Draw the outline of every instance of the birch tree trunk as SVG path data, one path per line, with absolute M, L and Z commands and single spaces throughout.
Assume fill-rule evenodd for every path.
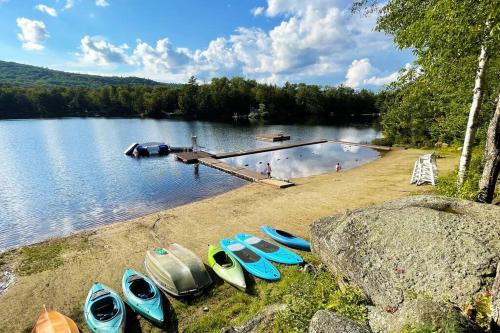
M 476 131 L 476 123 L 478 112 L 480 108 L 482 99 L 482 89 L 484 73 L 487 57 L 486 43 L 483 41 L 479 58 L 479 63 L 477 69 L 473 94 L 473 98 L 469 113 L 467 127 L 463 145 L 462 152 L 459 164 L 458 177 L 457 181 L 458 185 L 462 185 L 469 167 L 473 143 Z
M 479 182 L 479 192 L 476 201 L 486 203 L 491 203 L 492 201 L 500 169 L 500 93 L 496 101 L 496 107 L 488 127 L 484 158 L 485 164 L 481 178 Z

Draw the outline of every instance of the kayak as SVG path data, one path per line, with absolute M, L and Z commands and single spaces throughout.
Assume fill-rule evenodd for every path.
M 56 311 L 47 311 L 44 306 L 44 310 L 39 317 L 31 333 L 78 333 L 79 331 L 74 321 L 60 313 Z
M 287 232 L 282 230 L 272 228 L 268 226 L 261 226 L 262 233 L 263 232 L 276 241 L 287 246 L 301 250 L 310 251 L 310 243 L 303 239 Z
M 300 256 L 289 250 L 266 241 L 253 235 L 241 233 L 236 235 L 235 238 L 242 243 L 251 250 L 265 258 L 275 262 L 286 264 L 299 264 L 303 263 L 303 259 Z
M 246 289 L 246 284 L 244 275 L 243 270 L 240 264 L 229 254 L 225 252 L 222 248 L 213 245 L 209 245 L 208 252 L 208 261 L 209 265 L 220 278 L 239 289 L 244 290 Z
M 132 269 L 128 269 L 123 273 L 122 284 L 122 289 L 127 303 L 133 310 L 154 323 L 159 326 L 162 326 L 164 321 L 164 314 L 161 293 L 151 280 L 142 274 L 137 272 Z
M 278 269 L 266 259 L 260 256 L 251 250 L 242 243 L 236 240 L 227 238 L 220 241 L 220 244 L 223 250 L 227 252 L 235 258 L 241 265 L 244 268 L 250 273 L 257 277 L 268 280 L 280 280 L 281 275 Z
M 126 315 L 125 306 L 118 294 L 108 287 L 99 283 L 94 283 L 89 292 L 84 307 L 84 314 L 86 322 L 92 331 L 96 333 L 125 333 Z
M 209 286 L 212 282 L 211 278 L 207 271 L 203 262 L 198 256 L 191 251 L 176 243 L 172 243 L 164 248 L 158 248 L 147 252 L 144 263 L 145 268 L 148 275 L 155 284 L 161 289 L 175 296 L 183 296 L 201 293 L 203 289 Z

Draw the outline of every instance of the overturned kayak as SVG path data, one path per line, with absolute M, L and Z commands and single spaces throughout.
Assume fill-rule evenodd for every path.
M 212 280 L 205 268 L 201 259 L 192 252 L 178 244 L 174 243 L 164 248 L 158 248 L 146 253 L 144 264 L 147 273 L 151 279 L 158 287 L 175 296 L 183 296 L 197 293 L 212 283 Z
M 260 256 L 238 241 L 227 238 L 220 241 L 222 249 L 232 255 L 241 265 L 245 269 L 251 274 L 257 277 L 268 280 L 280 280 L 281 275 L 278 269 L 266 259 Z
M 60 313 L 56 311 L 47 311 L 44 307 L 44 310 L 39 317 L 31 333 L 78 333 L 79 331 L 74 321 Z
M 144 157 L 155 155 L 168 155 L 170 152 L 170 147 L 166 144 L 162 142 L 149 142 L 147 143 L 141 143 L 143 144 L 135 143 L 133 144 L 126 149 L 124 153 L 129 156 Z
M 310 251 L 310 243 L 303 239 L 287 232 L 282 230 L 272 228 L 268 226 L 261 226 L 262 233 L 263 232 L 276 241 L 287 246 L 297 249 L 308 251 Z
M 265 258 L 275 262 L 286 264 L 300 264 L 304 261 L 300 256 L 293 252 L 289 250 L 266 241 L 253 235 L 241 233 L 235 236 L 237 240 L 243 243 L 250 249 Z
M 94 283 L 89 292 L 84 307 L 84 314 L 86 322 L 91 330 L 96 333 L 121 333 L 125 332 L 126 316 L 125 306 L 118 294 L 108 287 L 99 283 Z
M 132 269 L 128 269 L 123 273 L 122 284 L 122 289 L 127 303 L 133 310 L 154 323 L 159 326 L 162 326 L 164 322 L 164 314 L 161 293 L 154 283 L 148 278 L 142 274 L 137 272 Z
M 239 289 L 244 290 L 246 289 L 246 284 L 244 275 L 243 270 L 240 264 L 229 254 L 225 252 L 222 248 L 213 245 L 209 245 L 208 252 L 208 261 L 209 265 L 220 278 Z

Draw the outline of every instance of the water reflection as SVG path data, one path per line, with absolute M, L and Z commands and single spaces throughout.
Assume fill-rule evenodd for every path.
M 224 159 L 225 162 L 235 165 L 245 167 L 258 172 L 264 174 L 267 163 L 271 164 L 273 177 L 281 179 L 287 179 L 296 178 L 319 174 L 335 170 L 336 163 L 340 163 L 342 169 L 349 169 L 375 159 L 379 156 L 378 152 L 368 148 L 351 145 L 328 143 L 319 144 L 269 152 L 242 156 Z
M 116 119 L 97 119 L 67 119 L 8 121 L 0 121 L 0 222 L 0 249 L 33 242 L 151 213 L 163 209 L 208 197 L 247 184 L 243 180 L 204 166 L 185 165 L 174 160 L 173 156 L 162 158 L 134 159 L 123 155 L 123 151 L 131 142 L 163 141 L 175 146 L 189 146 L 193 134 L 198 136 L 198 142 L 210 151 L 219 152 L 268 146 L 272 144 L 255 140 L 255 134 L 282 131 L 292 136 L 292 140 L 339 139 L 354 141 L 369 141 L 380 134 L 375 129 L 350 127 L 286 125 L 280 126 L 240 126 L 229 124 L 164 120 Z M 337 158 L 347 167 L 357 161 L 348 157 L 355 155 L 360 163 L 374 157 L 355 151 L 351 146 L 350 151 L 328 151 L 339 145 L 320 145 L 298 150 L 283 150 L 265 156 L 259 155 L 245 157 L 272 162 L 274 176 L 289 178 L 329 171 Z M 240 163 L 251 163 L 254 170 L 259 170 L 259 161 L 248 159 Z M 291 159 L 297 156 L 310 154 L 308 159 Z

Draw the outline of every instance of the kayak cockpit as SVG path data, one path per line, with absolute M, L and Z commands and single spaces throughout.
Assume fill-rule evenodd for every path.
M 230 257 L 223 251 L 218 251 L 213 257 L 217 264 L 225 268 L 230 268 L 234 266 L 234 264 Z
M 100 321 L 107 321 L 113 319 L 119 312 L 119 307 L 114 298 L 110 296 L 96 296 L 101 297 L 96 300 L 91 306 L 91 311 L 95 318 Z M 94 294 L 100 293 L 99 291 Z
M 129 290 L 137 297 L 144 300 L 152 299 L 155 295 L 155 292 L 152 286 L 140 276 L 135 274 L 130 276 L 129 276 L 127 280 L 130 284 Z
M 279 235 L 283 237 L 290 238 L 290 239 L 297 238 L 297 237 L 285 231 L 277 229 L 275 229 L 275 232 Z

